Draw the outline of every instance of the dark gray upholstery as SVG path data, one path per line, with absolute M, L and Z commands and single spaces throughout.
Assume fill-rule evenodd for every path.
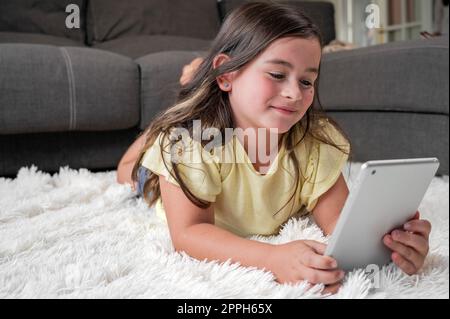
M 94 171 L 103 170 L 114 170 L 119 160 L 133 140 L 138 136 L 139 132 L 136 127 L 132 129 L 122 130 L 87 132 L 74 131 L 45 133 L 0 135 L 0 176 L 14 176 L 22 166 L 28 166 L 35 165 L 41 170 L 48 172 L 57 172 L 61 166 L 68 166 L 75 169 L 82 168 L 86 168 Z
M 420 40 L 386 44 L 348 51 L 343 51 L 323 55 L 319 87 L 320 101 L 325 110 L 334 116 L 349 135 L 353 144 L 354 158 L 359 161 L 393 158 L 438 157 L 441 163 L 438 172 L 442 174 L 448 174 L 449 162 L 449 77 L 449 41 L 447 36 L 428 40 Z
M 88 10 L 88 42 L 93 44 L 118 38 L 144 34 L 149 35 L 170 35 L 204 39 L 213 39 L 220 28 L 220 21 L 218 15 L 216 2 L 209 0 L 169 0 L 90 0 Z
M 0 176 L 14 176 L 20 167 L 34 164 L 44 171 L 55 172 L 62 166 L 100 170 L 114 169 L 126 149 L 155 116 L 174 102 L 179 88 L 178 82 L 183 66 L 195 57 L 204 55 L 218 29 L 215 21 L 220 20 L 215 0 L 176 1 L 158 0 L 74 0 L 69 3 L 82 3 L 82 21 L 88 20 L 85 15 L 89 12 L 89 23 L 74 35 L 58 29 L 66 14 L 59 11 L 41 22 L 42 12 L 50 12 L 56 7 L 64 8 L 65 0 L 22 0 L 14 1 L 0 0 Z M 448 37 L 431 40 L 410 41 L 376 46 L 368 48 L 325 54 L 321 65 L 320 98 L 323 106 L 341 125 L 350 137 L 353 144 L 353 161 L 377 159 L 435 156 L 441 160 L 440 174 L 448 174 L 449 97 Z M 299 2 L 317 22 L 328 41 L 334 38 L 334 9 L 329 3 Z M 30 10 L 15 12 L 21 5 L 36 5 L 36 20 Z M 156 12 L 162 17 L 148 20 Z M 36 30 L 36 21 L 42 24 L 42 29 Z M 89 34 L 90 43 L 82 37 Z
M 280 0 L 275 2 L 284 3 L 293 6 L 300 7 L 312 20 L 320 29 L 323 37 L 323 43 L 324 45 L 328 44 L 335 39 L 335 31 L 334 8 L 333 3 L 322 1 L 313 1 Z M 246 2 L 253 2 L 257 0 L 221 0 L 219 3 L 219 10 L 222 22 L 230 12 Z
M 79 130 L 92 131 L 104 131 L 131 128 L 139 122 L 139 79 L 138 66 L 129 58 L 109 52 L 91 49 L 74 47 L 59 47 L 43 45 L 3 44 L 0 51 L 0 61 L 9 61 L 9 63 L 0 63 L 0 87 L 4 93 L 0 95 L 0 134 L 34 133 L 45 132 L 59 132 Z
M 366 112 L 356 111 L 341 112 L 331 111 L 329 113 L 341 126 L 348 135 L 352 144 L 352 160 L 361 162 L 369 160 L 394 159 L 432 157 L 437 157 L 440 161 L 440 166 L 437 174 L 448 174 L 449 170 L 449 126 L 448 115 L 432 114 L 409 112 L 370 111 Z
M 441 37 L 429 40 L 419 40 L 387 44 L 324 55 L 321 68 L 321 76 L 319 89 L 321 102 L 332 110 L 363 110 L 398 111 L 445 114 L 449 115 L 449 79 L 442 74 L 449 70 L 448 48 L 449 48 L 448 38 Z
M 137 36 L 130 36 L 100 43 L 92 46 L 95 48 L 109 51 L 124 55 L 135 59 L 152 53 L 179 50 L 190 50 L 194 51 L 199 50 L 207 50 L 211 43 L 211 41 L 202 39 L 176 36 L 148 35 L 141 35 Z
M 85 30 L 86 0 L 0 0 L 0 31 L 27 33 L 33 33 L 44 34 L 71 39 L 79 43 L 84 43 L 86 34 Z M 74 28 L 70 29 L 66 27 L 66 18 L 68 14 L 65 10 L 69 4 L 76 4 L 80 10 L 80 28 Z
M 153 118 L 160 112 L 167 108 L 176 101 L 177 92 L 180 87 L 179 80 L 183 65 L 187 64 L 196 57 L 202 56 L 204 52 L 186 51 L 170 51 L 168 52 L 162 52 L 149 55 L 136 60 L 140 67 L 141 71 L 141 97 L 142 101 L 141 110 L 141 119 L 140 128 L 145 129 Z
M 36 44 L 42 44 L 58 46 L 84 46 L 84 44 L 68 38 L 61 37 L 42 34 L 27 33 L 9 32 L 0 32 L 0 43 L 13 43 Z

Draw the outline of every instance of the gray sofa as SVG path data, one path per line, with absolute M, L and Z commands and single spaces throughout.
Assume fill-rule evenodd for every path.
M 437 157 L 441 161 L 438 173 L 448 175 L 449 159 L 449 38 L 442 37 L 431 40 L 418 40 L 401 42 L 324 55 L 320 87 L 321 92 L 321 101 L 329 112 L 347 131 L 353 144 L 354 158 L 359 161 L 374 159 L 393 158 Z
M 20 167 L 34 164 L 44 171 L 53 172 L 66 165 L 75 168 L 83 167 L 95 171 L 115 169 L 121 156 L 140 131 L 144 129 L 155 115 L 174 102 L 179 87 L 178 80 L 183 65 L 202 55 L 217 32 L 224 15 L 241 1 L 185 0 L 48 0 L 45 7 L 37 0 L 19 0 L 0 3 L 0 176 L 14 177 Z M 401 42 L 342 52 L 324 54 L 319 88 L 322 105 L 344 128 L 352 139 L 355 162 L 371 159 L 436 156 L 441 160 L 440 174 L 448 174 L 448 115 L 449 107 L 448 84 L 448 38 L 438 38 L 431 40 Z M 321 27 L 326 44 L 334 38 L 334 13 L 331 3 L 299 2 Z M 81 29 L 67 29 L 64 24 L 67 14 L 64 9 L 69 2 L 80 6 Z

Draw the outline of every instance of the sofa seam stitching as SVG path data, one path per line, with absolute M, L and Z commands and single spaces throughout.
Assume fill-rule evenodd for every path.
M 73 130 L 75 129 L 76 121 L 76 111 L 75 113 L 76 106 L 75 87 L 74 82 L 74 77 L 72 65 L 70 57 L 66 48 L 60 47 L 60 49 L 64 58 L 66 66 L 67 72 L 69 89 L 70 107 L 70 117 L 69 130 Z

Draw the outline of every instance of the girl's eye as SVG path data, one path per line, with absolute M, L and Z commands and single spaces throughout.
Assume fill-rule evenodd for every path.
M 272 78 L 279 80 L 281 80 L 285 78 L 285 76 L 284 74 L 274 73 L 269 73 Z M 299 82 L 304 86 L 304 87 L 309 88 L 313 86 L 313 85 L 310 81 L 304 80 Z
M 283 74 L 273 73 L 269 73 L 271 77 L 276 78 L 274 79 L 280 80 L 284 78 L 284 75 Z
M 301 81 L 302 85 L 304 85 L 306 87 L 311 87 L 312 85 L 312 83 L 308 81 Z

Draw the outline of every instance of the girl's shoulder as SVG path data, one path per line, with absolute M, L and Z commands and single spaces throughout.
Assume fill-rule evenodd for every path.
M 157 160 L 161 160 L 161 155 L 169 162 L 173 163 L 190 164 L 208 163 L 209 164 L 213 163 L 217 164 L 217 159 L 213 152 L 208 148 L 203 146 L 201 141 L 199 141 L 186 132 L 175 132 L 173 131 L 169 133 L 160 132 L 154 142 L 146 151 L 144 157 L 149 158 L 149 157 Z
M 158 175 L 165 177 L 167 181 L 177 186 L 181 185 L 175 175 L 175 167 L 183 181 L 190 191 L 197 197 L 203 200 L 211 202 L 215 202 L 215 196 L 221 191 L 221 181 L 220 168 L 210 153 L 206 152 L 202 146 L 201 143 L 186 135 L 179 139 L 164 133 L 160 133 L 153 143 L 145 152 L 141 165 Z

